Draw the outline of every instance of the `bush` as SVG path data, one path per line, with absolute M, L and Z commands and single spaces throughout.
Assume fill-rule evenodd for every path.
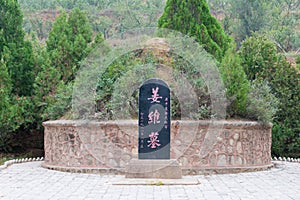
M 26 97 L 15 97 L 13 96 L 10 98 L 1 99 L 0 114 L 0 151 L 8 152 L 12 152 L 14 145 L 15 147 L 14 140 L 12 140 L 12 139 L 15 134 L 17 134 L 17 130 L 22 127 L 25 128 L 27 124 L 32 122 L 32 113 L 31 106 L 32 104 L 30 99 Z
M 296 66 L 298 71 L 300 71 L 300 54 L 296 59 Z
M 56 92 L 49 98 L 52 98 L 52 103 L 47 106 L 44 113 L 42 113 L 43 120 L 44 119 L 46 119 L 55 120 L 63 116 L 69 111 L 71 110 L 71 106 L 73 87 L 73 82 L 69 82 L 68 84 L 63 83 L 63 81 L 61 81 L 57 87 Z
M 156 58 L 157 52 L 146 50 L 136 50 L 116 59 L 106 70 L 99 79 L 97 91 L 97 106 L 96 115 L 98 119 L 112 119 L 114 112 L 119 112 L 118 117 L 127 119 L 130 118 L 137 118 L 138 108 L 138 88 L 143 82 L 150 78 L 158 77 L 168 82 L 171 90 L 171 115 L 172 119 L 179 119 L 183 117 L 198 119 L 211 118 L 210 96 L 209 95 L 208 89 L 202 79 L 199 69 L 194 69 L 190 62 L 185 60 L 180 56 L 170 53 L 159 54 Z M 190 89 L 197 95 L 193 98 L 197 103 L 191 103 L 188 98 L 191 97 Z M 194 86 L 189 88 L 189 84 L 180 82 L 181 80 L 185 80 Z M 183 115 L 181 108 L 186 109 Z M 204 57 L 208 55 L 205 51 Z M 179 101 L 179 97 L 181 98 L 181 102 Z M 199 107 L 196 107 L 198 102 Z
M 123 77 L 126 73 L 138 66 L 142 66 L 148 63 L 152 63 L 156 62 L 152 54 L 146 53 L 148 54 L 142 54 L 142 50 L 136 50 L 138 51 L 128 53 L 116 59 L 106 70 L 99 79 L 97 87 L 96 110 L 98 118 L 111 119 L 112 116 L 111 109 L 116 107 L 118 103 L 115 105 L 111 105 L 112 96 L 114 92 L 115 86 L 119 78 Z M 128 83 L 122 83 L 129 87 L 130 87 L 130 79 L 138 82 L 139 78 L 133 77 L 129 79 L 125 79 L 129 81 Z M 120 87 L 124 89 L 126 93 L 128 89 L 125 89 L 121 84 Z M 141 73 L 135 72 L 141 74 Z M 124 81 L 126 80 L 121 80 Z
M 271 76 L 274 72 L 276 67 L 277 59 L 278 59 L 276 47 L 273 42 L 270 41 L 266 36 L 262 35 L 255 35 L 255 36 L 247 38 L 243 41 L 242 45 L 239 51 L 239 54 L 241 58 L 241 63 L 247 76 L 248 80 L 252 81 L 258 78 L 262 78 L 270 81 L 272 77 Z
M 19 124 L 15 122 L 14 118 L 18 110 L 17 108 L 12 102 L 10 97 L 11 93 L 12 82 L 8 73 L 8 71 L 5 64 L 0 61 L 0 81 L 1 79 L 0 86 L 0 150 L 8 151 L 8 147 L 6 144 L 6 142 L 11 132 L 15 131 L 19 126 Z
M 247 114 L 247 118 L 260 121 L 261 123 L 266 124 L 273 121 L 273 119 L 278 109 L 277 110 L 278 105 L 278 101 L 276 97 L 271 93 L 271 89 L 265 81 L 253 81 L 251 84 L 250 92 L 249 92 L 247 105 L 246 110 Z
M 282 125 L 275 123 L 272 130 L 272 155 L 277 157 L 282 156 L 297 158 L 299 158 L 300 156 L 300 151 L 299 153 L 300 145 L 300 135 L 296 134 L 294 130 L 283 125 Z
M 242 64 L 249 79 L 252 80 L 256 79 L 267 80 L 271 88 L 271 92 L 278 98 L 279 102 L 278 111 L 276 112 L 275 121 L 281 128 L 275 128 L 277 134 L 281 133 L 286 135 L 281 135 L 282 139 L 276 141 L 285 141 L 284 146 L 285 144 L 284 153 L 296 153 L 300 151 L 299 143 L 300 111 L 300 76 L 299 71 L 288 62 L 285 57 L 277 53 L 276 52 L 276 46 L 264 36 L 256 36 L 248 38 L 244 41 L 240 50 L 240 54 L 242 59 Z
M 239 55 L 235 51 L 233 45 L 226 53 L 222 61 L 220 68 L 221 75 L 226 89 L 226 94 L 228 101 L 227 113 L 228 117 L 240 116 L 242 117 L 246 115 L 246 107 L 248 94 L 250 86 L 249 82 L 243 69 L 241 65 Z
M 298 56 L 297 56 L 296 60 L 296 64 L 300 64 L 300 55 Z

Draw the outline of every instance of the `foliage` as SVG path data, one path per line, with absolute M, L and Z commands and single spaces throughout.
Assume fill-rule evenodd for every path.
M 183 116 L 191 119 L 207 119 L 212 117 L 209 92 L 199 72 L 195 68 L 191 67 L 191 63 L 180 56 L 172 53 L 160 53 L 158 58 L 156 51 L 136 50 L 116 59 L 106 70 L 99 79 L 97 90 L 97 110 L 96 117 L 99 119 L 113 119 L 116 117 L 115 113 L 118 112 L 118 119 L 126 119 L 137 118 L 138 110 L 138 88 L 147 79 L 156 77 L 164 80 L 168 80 L 169 86 L 171 90 L 171 119 L 181 119 Z M 190 90 L 193 90 L 199 106 L 195 105 L 189 105 L 189 98 L 191 94 L 185 94 L 190 92 Z M 186 82 L 179 82 L 186 79 L 194 87 L 190 88 L 186 84 Z M 185 113 L 182 112 L 181 108 L 185 108 Z M 187 101 L 182 100 L 187 97 Z M 179 96 L 181 97 L 181 101 L 179 101 Z M 185 74 L 184 79 L 182 74 Z
M 10 140 L 16 133 L 19 128 L 27 128 L 27 124 L 32 123 L 33 119 L 31 115 L 32 111 L 32 105 L 30 97 L 20 97 L 16 96 L 11 93 L 12 87 L 11 80 L 6 67 L 4 63 L 0 62 L 0 78 L 1 82 L 0 83 L 0 151 L 8 152 L 12 150 L 13 145 Z
M 92 41 L 91 34 L 91 28 L 88 23 L 88 21 L 84 13 L 77 9 L 75 9 L 70 12 L 69 17 L 64 10 L 59 16 L 53 25 L 52 31 L 50 32 L 49 37 L 47 41 L 47 49 L 52 66 L 55 66 L 56 69 L 61 72 L 62 80 L 66 83 L 74 79 L 74 77 L 80 65 L 80 61 L 87 56 L 91 49 L 88 44 Z
M 73 87 L 73 83 L 71 82 L 69 82 L 66 86 L 64 82 L 60 82 L 56 89 L 55 94 L 52 96 L 47 97 L 53 102 L 51 102 L 49 103 L 46 108 L 44 112 L 43 114 L 42 112 L 42 118 L 45 119 L 55 120 L 63 116 L 71 109 L 71 104 Z
M 47 53 L 45 49 L 40 49 L 39 52 L 39 58 L 44 60 L 41 64 L 41 68 L 36 77 L 34 87 L 34 102 L 36 107 L 35 110 L 36 115 L 37 125 L 40 126 L 43 121 L 50 119 L 49 115 L 48 117 L 47 109 L 54 104 L 55 104 L 55 96 L 57 92 L 57 88 L 61 81 L 61 73 L 59 70 L 55 69 L 55 67 L 50 64 L 51 62 Z
M 114 89 L 110 103 L 108 104 L 108 108 L 110 108 L 113 115 L 119 119 L 123 119 L 130 118 L 137 119 L 138 115 L 138 98 L 139 92 L 138 90 L 140 85 L 146 80 L 155 77 L 155 71 L 156 67 L 154 63 L 142 65 L 138 64 L 130 67 L 122 77 L 115 81 L 114 85 Z M 141 74 L 137 78 L 136 74 Z
M 106 8 L 111 4 L 111 0 L 78 0 L 74 1 L 68 0 L 18 0 L 21 5 L 23 9 L 34 10 L 32 11 L 38 10 L 49 9 L 53 9 L 57 8 L 57 7 L 71 10 L 72 9 L 76 8 L 83 9 L 89 6 L 98 8 L 99 9 Z
M 262 35 L 257 35 L 257 36 L 246 38 L 248 39 L 244 40 L 240 49 L 240 54 L 242 62 L 242 65 L 249 80 L 254 80 L 260 77 L 265 77 L 269 82 L 271 77 L 270 75 L 273 74 L 277 60 L 277 52 L 276 47 L 273 42 L 270 41 L 266 36 Z
M 13 114 L 14 113 L 10 112 L 13 105 L 11 104 L 10 100 L 11 80 L 8 73 L 6 66 L 1 61 L 0 63 L 0 80 L 1 78 L 0 87 L 0 137 L 0 149 L 3 149 L 8 133 L 10 129 L 14 130 L 16 129 L 16 125 L 10 123 L 13 119 Z
M 226 88 L 226 94 L 229 104 L 227 109 L 227 113 L 229 117 L 240 116 L 245 116 L 247 99 L 250 85 L 246 75 L 241 64 L 239 56 L 236 52 L 233 44 L 227 51 L 223 59 L 220 67 L 220 71 L 224 84 Z
M 52 21 L 43 19 L 43 16 L 34 16 L 36 17 L 26 16 L 25 14 L 23 25 L 24 30 L 27 34 L 34 33 L 35 33 L 39 40 L 44 42 L 47 38 L 52 26 Z
M 298 64 L 300 64 L 300 54 L 298 57 L 297 55 L 296 62 Z
M 0 150 L 10 151 L 14 146 L 9 140 L 17 134 L 42 128 L 40 123 L 45 120 L 61 118 L 70 108 L 73 80 L 82 62 L 93 49 L 106 38 L 129 29 L 152 26 L 156 26 L 157 20 L 162 13 L 165 0 L 130 0 L 126 1 L 112 0 L 80 0 L 76 1 L 66 0 L 18 0 L 25 12 L 25 22 L 17 0 L 0 0 Z M 232 34 L 239 45 L 244 40 L 238 56 L 230 42 L 230 38 L 225 34 L 217 20 L 210 15 L 210 11 L 205 1 L 193 0 L 186 1 L 168 0 L 165 10 L 159 21 L 159 26 L 176 30 L 193 37 L 209 52 L 215 56 L 220 63 L 220 70 L 226 89 L 226 93 L 229 100 L 228 113 L 230 117 L 243 116 L 265 122 L 271 121 L 275 112 L 272 153 L 277 156 L 284 155 L 299 156 L 300 148 L 300 115 L 299 100 L 300 96 L 299 71 L 300 56 L 297 58 L 298 70 L 290 65 L 278 52 L 278 48 L 283 51 L 296 50 L 300 47 L 299 32 L 299 9 L 300 1 L 290 0 L 253 1 L 211 0 L 212 12 L 221 19 L 226 33 Z M 123 94 L 130 92 L 132 80 L 140 81 L 153 76 L 155 67 L 159 64 L 172 65 L 176 78 L 182 71 L 187 75 L 187 79 L 195 86 L 194 90 L 199 99 L 198 119 L 210 118 L 212 114 L 208 90 L 199 74 L 189 67 L 190 63 L 175 55 L 168 55 L 164 58 L 159 58 L 141 51 L 135 51 L 116 59 L 99 79 L 97 91 L 97 108 L 99 118 L 110 119 L 114 112 L 128 107 L 127 113 L 133 117 L 137 116 L 137 91 L 133 91 L 129 97 Z M 172 93 L 172 119 L 181 117 L 181 105 L 176 95 Z M 26 35 L 31 41 L 26 41 L 22 24 L 28 34 L 32 32 L 38 36 Z M 260 36 L 256 33 L 267 33 L 272 42 L 265 36 Z M 277 98 L 279 102 L 279 109 L 276 110 Z M 53 22 L 59 12 L 60 14 L 52 26 Z M 149 69 L 146 65 L 153 65 Z M 144 76 L 135 76 L 140 73 Z M 246 75 L 250 82 L 246 80 Z
M 4 61 L 7 68 L 12 81 L 12 93 L 22 96 L 27 96 L 31 95 L 34 78 L 33 67 L 33 61 L 34 63 L 32 48 L 30 42 L 25 41 L 24 38 L 25 33 L 22 28 L 23 17 L 17 0 L 1 0 L 0 3 L 1 6 L 0 9 L 0 60 Z
M 258 79 L 267 80 L 272 88 L 272 92 L 280 101 L 280 109 L 277 114 L 277 120 L 282 122 L 287 123 L 294 127 L 299 123 L 299 99 L 300 95 L 299 74 L 296 69 L 289 64 L 284 57 L 276 53 L 276 49 L 275 45 L 271 42 L 264 36 L 258 36 L 256 37 L 250 37 L 244 41 L 240 50 L 240 54 L 242 59 L 242 64 L 244 68 L 249 80 L 253 80 Z
M 299 29 L 300 23 L 300 11 L 299 13 L 300 5 L 300 1 L 294 0 L 279 0 L 274 2 L 269 6 L 272 13 L 268 14 L 272 17 L 271 23 L 268 28 L 265 32 L 270 35 L 270 39 L 272 39 L 281 50 L 285 52 L 293 50 L 297 50 L 300 46 L 300 39 L 299 41 L 300 35 Z
M 283 125 L 282 125 L 275 123 L 272 130 L 272 154 L 275 156 L 285 156 L 297 158 L 300 157 L 299 148 L 300 150 L 300 136 L 292 129 Z
M 300 46 L 300 34 L 299 29 L 300 23 L 300 15 L 299 11 L 300 5 L 300 1 L 294 0 L 271 0 L 267 1 L 255 0 L 250 1 L 236 0 L 210 0 L 209 3 L 214 13 L 221 21 L 226 33 L 230 33 L 235 39 L 239 46 L 246 37 L 253 36 L 253 33 L 267 34 L 271 40 L 273 40 L 280 49 L 285 52 L 293 50 L 297 51 Z
M 6 157 L 0 157 L 0 166 L 4 164 L 5 162 L 10 160 L 10 158 Z
M 299 72 L 300 70 L 300 54 L 296 59 L 296 67 Z
M 207 2 L 203 0 L 192 0 L 188 1 L 174 0 L 168 0 L 163 14 L 160 18 L 158 24 L 159 28 L 166 28 L 178 31 L 184 34 L 195 37 L 196 41 L 200 44 L 210 53 L 215 56 L 216 59 L 220 61 L 228 48 L 229 43 L 230 39 L 224 32 L 221 26 L 217 20 L 211 15 Z
M 6 35 L 5 29 L 1 29 L 0 33 L 1 48 L 1 68 L 3 68 L 3 79 L 7 78 L 5 89 L 1 95 L 1 110 L 0 114 L 1 122 L 0 126 L 1 130 L 1 145 L 0 150 L 7 151 L 15 147 L 16 143 L 12 138 L 18 134 L 42 129 L 41 124 L 44 120 L 56 119 L 64 115 L 66 111 L 70 110 L 73 83 L 72 81 L 80 65 L 81 61 L 85 58 L 92 48 L 92 46 L 103 41 L 100 34 L 97 35 L 95 41 L 92 41 L 92 32 L 85 14 L 79 10 L 77 9 L 71 11 L 68 16 L 65 11 L 57 20 L 50 34 L 46 47 L 42 46 L 33 33 L 29 35 L 30 42 L 23 42 L 26 48 L 21 48 L 22 41 L 15 43 L 19 40 L 8 40 L 11 35 Z M 11 91 L 22 88 L 15 84 L 13 75 L 6 77 L 6 72 L 10 75 L 9 67 L 14 59 L 21 60 L 28 55 L 32 56 L 31 65 L 22 61 L 22 69 L 18 71 L 20 80 L 25 84 L 28 80 L 32 80 L 30 92 L 31 97 L 19 97 L 19 95 L 12 94 Z M 20 29 L 20 35 L 15 35 L 15 39 L 24 39 L 24 32 L 20 26 L 16 26 L 20 28 L 10 27 L 16 33 Z M 32 66 L 32 71 L 24 72 L 26 66 Z M 36 74 L 34 82 L 28 74 L 29 72 L 33 75 Z M 9 30 L 10 26 L 5 27 Z M 15 71 L 19 68 L 16 67 Z
M 157 20 L 162 13 L 165 2 L 165 0 L 129 0 L 125 1 L 113 0 L 79 0 L 75 1 L 65 0 L 49 0 L 46 2 L 43 0 L 19 0 L 22 8 L 26 11 L 24 27 L 27 33 L 30 31 L 36 32 L 38 36 L 41 40 L 46 39 L 48 35 L 47 33 L 53 22 L 59 10 L 67 10 L 67 11 L 78 8 L 86 13 L 94 33 L 102 32 L 105 39 L 117 33 L 136 28 L 147 27 L 153 27 L 157 25 Z
M 22 29 L 22 21 L 23 17 L 17 1 L 13 0 L 8 1 L 6 0 L 1 0 L 0 3 L 0 70 L 0 145 L 0 151 L 11 151 L 13 145 L 9 141 L 17 132 L 21 128 L 26 128 L 28 123 L 32 123 L 32 107 L 31 98 L 33 86 L 34 74 L 34 61 L 32 46 L 30 42 L 24 40 L 25 33 Z
M 280 132 L 288 135 L 282 137 L 287 137 L 285 140 L 286 149 L 292 149 L 294 153 L 300 150 L 298 147 L 297 143 L 299 139 L 300 129 L 299 131 L 300 123 L 300 82 L 300 75 L 296 68 L 292 66 L 286 59 L 286 58 L 276 53 L 276 48 L 265 36 L 257 36 L 255 37 L 251 37 L 245 40 L 241 48 L 240 53 L 242 60 L 242 64 L 246 72 L 249 79 L 252 80 L 256 79 L 268 81 L 272 92 L 279 100 L 279 108 L 276 114 L 275 121 L 279 126 L 275 129 L 278 133 Z M 278 127 L 282 127 L 281 131 Z M 291 132 L 294 134 L 289 134 Z
M 110 102 L 114 93 L 115 85 L 119 80 L 118 79 L 127 73 L 131 72 L 131 70 L 136 68 L 136 66 L 141 66 L 148 63 L 154 63 L 155 61 L 151 54 L 147 54 L 141 55 L 142 51 L 137 50 L 137 51 L 126 54 L 116 59 L 106 70 L 99 79 L 97 87 L 97 96 L 96 103 L 97 101 L 96 110 L 98 113 L 98 117 L 101 116 L 109 120 L 112 116 L 111 109 L 116 109 L 117 105 L 122 102 L 110 104 Z M 130 88 L 126 83 L 120 85 L 122 89 L 126 85 Z M 132 79 L 137 81 L 136 78 L 131 77 Z
M 249 92 L 246 110 L 246 116 L 248 119 L 257 120 L 265 124 L 272 122 L 275 115 L 277 111 L 278 103 L 278 99 L 271 93 L 271 89 L 265 81 L 256 81 L 258 80 L 251 82 L 251 87 Z
M 247 0 L 246 2 L 243 0 L 237 0 L 231 4 L 232 8 L 232 13 L 236 14 L 232 16 L 235 17 L 239 20 L 236 29 L 235 33 L 236 35 L 235 37 L 238 43 L 242 41 L 247 37 L 251 36 L 252 34 L 253 33 L 258 31 L 262 29 L 267 24 L 268 20 L 267 12 L 269 8 L 266 0 L 250 0 L 252 1 Z
M 85 14 L 78 9 L 73 9 L 68 15 L 64 10 L 56 20 L 46 42 L 47 44 L 46 49 L 39 49 L 39 54 L 44 61 L 41 66 L 41 69 L 37 75 L 35 82 L 35 102 L 37 106 L 36 109 L 38 114 L 40 115 L 36 117 L 41 121 L 60 118 L 71 108 L 71 99 L 72 95 L 73 81 L 82 61 L 86 58 L 90 51 L 100 43 L 104 41 L 101 33 L 96 35 L 94 41 L 92 41 L 92 32 Z
M 300 99 L 300 75 L 296 68 L 290 65 L 290 63 L 286 61 L 285 57 L 280 56 L 277 63 L 276 68 L 276 72 L 272 76 L 274 77 L 271 83 L 274 93 L 280 100 L 280 109 L 277 115 L 277 119 L 278 123 L 283 124 L 288 127 L 293 129 L 296 133 L 300 134 L 299 130 L 300 124 L 300 103 L 299 105 Z

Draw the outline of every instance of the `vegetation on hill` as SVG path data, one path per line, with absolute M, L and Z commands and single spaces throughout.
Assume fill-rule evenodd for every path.
M 18 0 L 0 0 L 0 151 L 13 151 L 26 149 L 23 143 L 15 138 L 43 130 L 41 124 L 44 120 L 57 119 L 67 114 L 71 108 L 71 97 L 75 76 L 83 60 L 91 53 L 93 48 L 104 40 L 124 31 L 142 27 L 157 26 L 175 30 L 192 37 L 214 57 L 224 83 L 228 100 L 227 111 L 227 118 L 243 118 L 265 122 L 274 121 L 272 153 L 277 156 L 288 156 L 299 157 L 300 147 L 300 113 L 299 100 L 300 94 L 299 74 L 300 56 L 294 56 L 296 64 L 292 66 L 283 55 L 287 52 L 298 53 L 300 48 L 299 31 L 299 1 L 292 0 L 278 1 L 250 1 L 246 4 L 241 0 L 196 0 L 183 1 L 177 0 L 130 0 L 126 1 L 114 0 L 80 0 L 76 1 L 66 0 Z M 95 110 L 103 118 L 110 118 L 109 110 L 116 105 L 108 103 L 113 89 L 112 85 L 127 70 L 143 64 L 168 64 L 178 71 L 189 65 L 187 61 L 170 53 L 159 58 L 150 52 L 135 51 L 122 56 L 111 64 L 103 77 L 99 77 Z M 197 94 L 201 99 L 198 119 L 211 117 L 206 86 L 198 85 Z M 174 99 L 172 115 L 175 118 L 180 116 L 179 103 Z M 190 80 L 201 83 L 201 78 L 196 74 L 189 74 Z M 140 73 L 136 70 L 130 77 Z
M 267 35 L 269 39 L 275 43 L 278 49 L 283 52 L 296 51 L 300 49 L 300 0 L 253 0 L 249 1 L 241 0 L 208 0 L 209 4 L 213 11 L 214 15 L 218 17 L 222 23 L 226 32 L 233 36 L 239 46 L 245 38 L 251 36 L 255 33 L 258 33 Z
M 135 28 L 148 27 L 156 27 L 157 21 L 163 10 L 165 2 L 165 0 L 129 0 L 125 1 L 115 0 L 91 0 L 87 1 L 83 0 L 74 1 L 66 0 L 50 0 L 46 1 L 42 0 L 19 0 L 21 6 L 25 13 L 24 24 L 24 28 L 27 33 L 34 31 L 40 40 L 46 40 L 53 23 L 61 10 L 66 10 L 67 13 L 74 8 L 78 8 L 82 11 L 85 11 L 92 29 L 94 33 L 102 32 L 105 39 L 123 31 Z

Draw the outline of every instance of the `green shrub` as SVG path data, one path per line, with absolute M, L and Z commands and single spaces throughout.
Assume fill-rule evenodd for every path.
M 279 100 L 279 104 L 274 121 L 277 124 L 282 128 L 279 129 L 278 127 L 273 130 L 277 130 L 277 134 L 281 133 L 282 140 L 276 140 L 279 141 L 285 141 L 284 145 L 286 146 L 282 156 L 286 153 L 290 154 L 300 152 L 299 141 L 300 129 L 299 131 L 300 123 L 300 75 L 299 71 L 288 62 L 285 57 L 277 53 L 275 44 L 274 44 L 264 36 L 256 35 L 256 36 L 248 38 L 244 41 L 240 50 L 240 55 L 242 59 L 242 64 L 248 77 L 250 80 L 259 79 L 268 81 L 271 91 Z
M 300 71 L 300 54 L 296 59 L 296 66 L 298 71 Z
M 239 56 L 236 52 L 233 45 L 226 53 L 223 59 L 220 67 L 220 71 L 226 90 L 226 94 L 228 101 L 227 113 L 228 117 L 241 116 L 241 117 L 245 116 L 247 100 L 250 85 L 242 66 L 241 65 Z
M 96 106 L 96 110 L 98 118 L 111 119 L 112 115 L 111 110 L 112 108 L 116 108 L 117 104 L 115 105 L 111 105 L 112 96 L 114 92 L 115 86 L 119 78 L 124 76 L 128 72 L 133 69 L 137 66 L 142 66 L 148 63 L 152 63 L 156 62 L 152 54 L 147 53 L 142 55 L 142 50 L 136 50 L 138 51 L 128 53 L 116 59 L 104 72 L 99 79 L 97 87 Z M 130 77 L 129 82 L 123 83 L 129 87 L 130 83 L 130 79 L 138 82 L 138 79 L 135 77 Z M 126 93 L 126 89 L 120 85 L 120 87 L 125 89 Z M 141 74 L 143 73 L 138 73 Z
M 6 97 L 6 99 L 1 99 L 0 114 L 0 151 L 9 152 L 13 151 L 14 141 L 10 139 L 18 132 L 16 132 L 20 127 L 25 128 L 27 127 L 27 123 L 31 123 L 32 122 L 32 118 L 31 101 L 29 98 L 25 97 L 16 97 L 12 96 L 10 99 Z
M 52 104 L 49 104 L 42 115 L 43 119 L 46 119 L 55 120 L 63 116 L 69 111 L 71 110 L 71 106 L 73 87 L 73 82 L 69 82 L 68 84 L 63 83 L 63 81 L 61 81 L 57 87 L 56 92 L 50 97 L 54 99 L 53 100 Z
M 276 97 L 271 93 L 271 89 L 265 81 L 253 81 L 251 84 L 250 92 L 249 92 L 247 105 L 246 110 L 246 114 L 247 118 L 260 121 L 261 123 L 266 124 L 273 121 L 273 119 L 277 111 L 278 101 Z
M 296 62 L 298 64 L 300 64 L 300 54 L 298 57 L 297 55 Z
M 273 42 L 270 41 L 266 36 L 262 35 L 255 35 L 255 36 L 247 38 L 243 42 L 241 47 L 239 51 L 239 54 L 241 58 L 241 63 L 247 76 L 248 80 L 252 81 L 258 78 L 263 78 L 270 82 L 272 77 L 271 76 L 274 72 L 276 68 L 277 59 L 278 59 L 276 47 Z
M 11 94 L 12 82 L 8 73 L 8 71 L 5 64 L 0 61 L 0 81 L 1 79 L 0 86 L 0 150 L 8 151 L 8 146 L 7 148 L 6 142 L 11 132 L 12 132 L 18 128 L 20 126 L 14 120 L 15 115 L 18 111 L 16 106 L 12 103 L 10 96 Z
M 137 119 L 138 117 L 138 104 L 139 88 L 145 80 L 155 77 L 155 72 L 156 66 L 152 63 L 149 64 L 132 66 L 130 70 L 129 70 L 121 77 L 114 83 L 114 90 L 112 93 L 112 98 L 106 106 L 110 110 L 106 112 L 112 112 L 111 115 L 118 116 L 119 119 L 132 119 L 130 118 Z M 136 75 L 139 74 L 139 76 Z
M 136 50 L 138 51 L 128 53 L 115 60 L 106 70 L 99 79 L 97 91 L 97 106 L 96 115 L 98 119 L 112 119 L 114 112 L 118 112 L 118 118 L 137 118 L 138 108 L 138 89 L 141 84 L 148 79 L 158 77 L 168 82 L 171 90 L 171 115 L 172 119 L 180 119 L 182 116 L 181 108 L 185 108 L 185 116 L 187 113 L 191 114 L 187 118 L 202 119 L 211 118 L 211 105 L 209 92 L 203 80 L 199 71 L 191 66 L 190 62 L 185 60 L 180 56 L 170 53 L 166 53 L 157 58 L 155 53 L 151 51 Z M 190 90 L 196 94 L 194 100 L 198 101 L 199 107 L 196 108 L 197 105 L 191 105 L 191 102 L 183 100 L 182 99 L 190 97 Z M 189 83 L 195 87 L 191 88 L 185 83 L 181 83 L 183 74 Z M 181 98 L 181 103 L 178 98 Z
M 295 132 L 295 130 L 276 123 L 275 123 L 272 130 L 272 155 L 277 157 L 282 156 L 297 158 L 299 158 L 300 156 L 300 151 L 299 153 L 300 145 L 300 135 Z

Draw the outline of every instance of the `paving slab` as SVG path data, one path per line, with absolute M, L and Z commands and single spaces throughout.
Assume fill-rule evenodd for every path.
M 281 162 L 275 162 L 275 167 L 266 171 L 243 173 L 237 174 L 205 175 L 200 175 L 189 177 L 184 176 L 181 184 L 167 184 L 165 180 L 124 180 L 124 176 L 116 176 L 104 174 L 79 174 L 62 172 L 50 170 L 41 167 L 42 162 L 30 162 L 18 164 L 14 164 L 4 169 L 0 170 L 0 200 L 67 200 L 65 199 L 88 200 L 98 199 L 105 200 L 157 200 L 161 199 L 166 200 L 195 200 L 199 199 L 209 200 L 213 199 L 231 200 L 235 199 L 250 200 L 274 200 L 278 199 L 289 200 L 296 200 L 300 199 L 300 163 Z M 187 182 L 196 180 L 201 184 L 185 184 Z M 117 184 L 123 181 L 127 181 L 128 184 Z M 135 184 L 139 181 L 142 184 Z M 160 181 L 165 184 L 159 184 Z
M 112 185 L 155 185 L 159 186 L 166 185 L 199 185 L 200 183 L 200 182 L 197 177 L 189 176 L 185 176 L 180 179 L 154 179 L 136 178 L 131 178 L 119 177 L 111 180 Z

